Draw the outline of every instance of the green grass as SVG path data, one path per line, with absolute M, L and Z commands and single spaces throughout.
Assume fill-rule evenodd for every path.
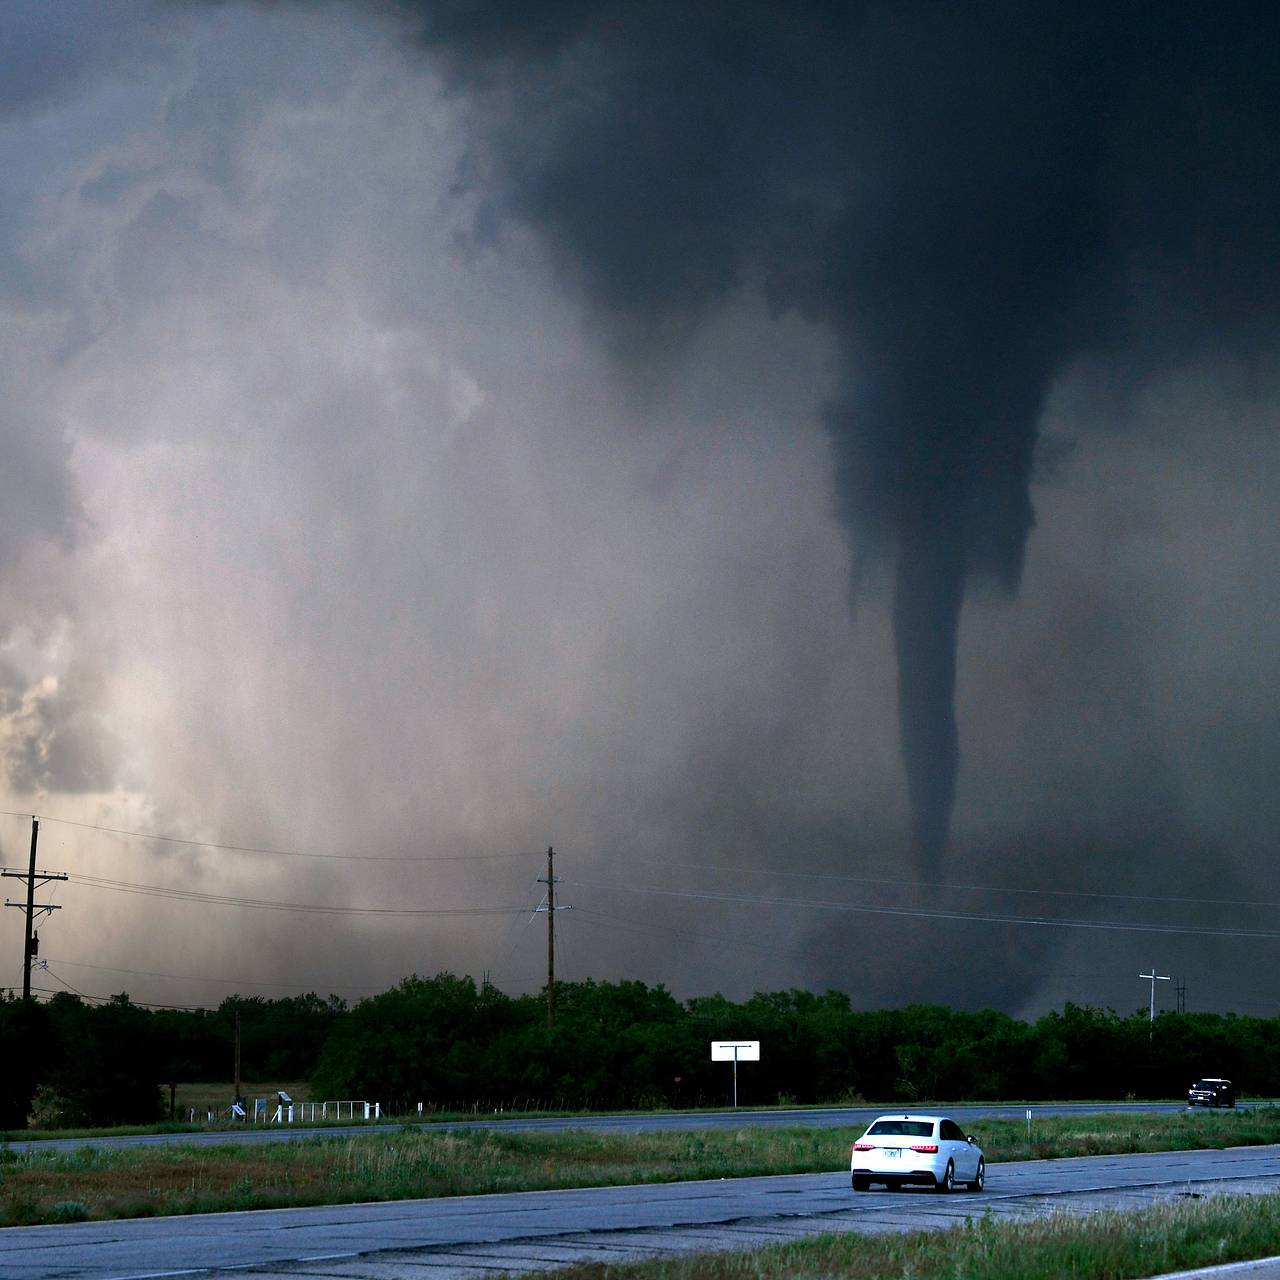
M 1280 1143 L 1280 1106 L 1261 1106 L 1248 1109 L 1215 1111 L 1191 1110 L 1172 1113 L 1110 1113 L 1033 1118 L 1029 1143 L 1025 1119 L 985 1119 L 973 1122 L 967 1130 L 977 1135 L 989 1160 L 1049 1159 L 1076 1156 L 1259 1145 Z
M 753 1127 L 748 1123 L 735 1128 L 637 1134 L 578 1131 L 521 1133 L 411 1125 L 365 1137 L 323 1137 L 284 1143 L 173 1144 L 160 1147 L 46 1149 L 29 1152 L 0 1148 L 0 1225 L 66 1220 L 68 1214 L 105 1218 L 546 1189 L 847 1170 L 849 1147 L 863 1128 Z M 972 1126 L 991 1161 L 1280 1143 L 1280 1107 L 1252 1111 L 1139 1116 L 1127 1115 L 1075 1116 L 1036 1121 L 1030 1146 L 1023 1121 L 991 1120 Z
M 1215 1196 L 1203 1201 L 1185 1201 L 1131 1214 L 1107 1213 L 1080 1218 L 1062 1214 L 1017 1223 L 984 1218 L 947 1230 L 896 1235 L 830 1234 L 751 1251 L 712 1254 L 704 1253 L 641 1263 L 587 1264 L 542 1274 L 555 1280 L 1060 1280 L 1064 1277 L 1087 1277 L 1091 1280 L 1124 1280 L 1280 1253 L 1280 1196 Z
M 204 1132 L 225 1127 L 220 1125 L 194 1124 L 180 1122 L 151 1124 L 47 1129 L 36 1128 L 16 1130 L 0 1130 L 0 1143 L 114 1137 L 173 1133 L 178 1134 Z
M 811 1129 L 713 1131 L 704 1133 L 631 1135 L 575 1132 L 525 1134 L 415 1127 L 375 1136 L 320 1138 L 288 1143 L 111 1148 L 89 1146 L 30 1152 L 0 1151 L 0 1225 L 52 1221 L 53 1206 L 75 1200 L 94 1218 L 274 1207 L 739 1176 L 755 1173 L 802 1172 L 839 1166 L 845 1146 L 828 1133 Z

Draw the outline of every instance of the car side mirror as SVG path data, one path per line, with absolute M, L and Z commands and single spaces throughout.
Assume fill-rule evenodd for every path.
M 971 1145 L 975 1145 L 975 1139 L 973 1135 L 967 1135 L 966 1141 Z

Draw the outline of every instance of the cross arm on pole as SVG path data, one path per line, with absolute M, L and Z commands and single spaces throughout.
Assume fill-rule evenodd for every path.
M 33 913 L 32 918 L 37 918 L 43 914 L 62 909 L 60 904 L 33 904 L 31 908 Z M 6 899 L 4 905 L 8 907 L 15 907 L 21 909 L 25 912 L 29 909 L 25 902 L 17 902 Z
M 29 876 L 28 873 L 10 869 L 2 869 L 0 873 L 0 878 L 13 878 L 25 881 L 32 879 L 35 884 L 41 884 L 53 881 L 66 881 L 69 877 L 68 873 L 36 872 Z
M 1150 973 L 1141 973 L 1137 975 L 1142 979 L 1149 979 L 1151 984 L 1149 1020 L 1154 1024 L 1155 1010 L 1155 985 L 1157 981 L 1167 981 L 1172 979 L 1167 975 L 1159 975 L 1154 964 Z

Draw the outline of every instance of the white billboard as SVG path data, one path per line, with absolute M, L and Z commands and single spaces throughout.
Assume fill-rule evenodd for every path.
M 760 1057 L 760 1041 L 712 1041 L 711 1046 L 711 1061 L 758 1061 Z

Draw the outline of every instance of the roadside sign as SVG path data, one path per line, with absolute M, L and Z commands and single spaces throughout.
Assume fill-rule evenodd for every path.
M 738 1104 L 737 1067 L 739 1061 L 758 1061 L 760 1057 L 760 1041 L 712 1041 L 711 1046 L 711 1061 L 733 1061 L 733 1103 L 735 1110 Z
M 760 1041 L 712 1041 L 711 1046 L 711 1061 L 760 1061 Z

